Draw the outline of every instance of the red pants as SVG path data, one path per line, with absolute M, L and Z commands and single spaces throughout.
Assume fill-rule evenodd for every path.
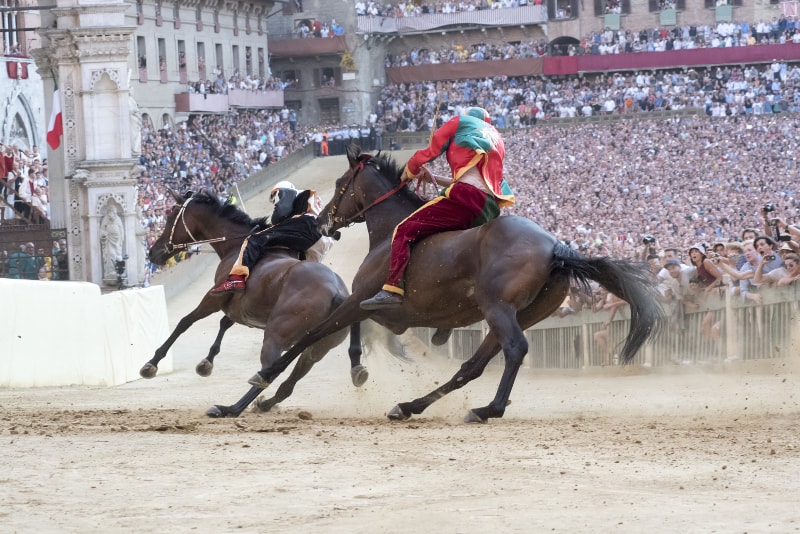
M 389 275 L 382 289 L 395 293 L 404 294 L 404 273 L 410 258 L 410 244 L 436 233 L 455 230 L 463 230 L 471 227 L 474 221 L 480 217 L 487 201 L 487 194 L 472 185 L 457 182 L 446 190 L 446 196 L 433 199 L 418 209 L 396 226 L 392 239 Z

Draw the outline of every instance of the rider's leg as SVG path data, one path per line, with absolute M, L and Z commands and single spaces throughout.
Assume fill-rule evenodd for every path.
M 211 290 L 210 293 L 216 295 L 223 294 L 231 291 L 244 290 L 246 286 L 246 281 L 249 276 L 250 270 L 257 262 L 263 250 L 265 239 L 261 234 L 254 234 L 246 238 L 243 243 L 240 252 L 225 281 Z
M 400 306 L 404 293 L 404 272 L 410 259 L 410 247 L 413 243 L 436 233 L 453 230 L 460 230 L 469 228 L 474 220 L 480 215 L 486 203 L 486 193 L 468 184 L 455 184 L 448 189 L 445 197 L 437 197 L 424 205 L 396 226 L 392 241 L 389 274 L 380 292 L 373 297 L 360 303 L 363 309 L 377 309 Z

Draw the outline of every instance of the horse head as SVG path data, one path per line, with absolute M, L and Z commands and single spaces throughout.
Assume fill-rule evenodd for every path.
M 412 192 L 401 179 L 401 171 L 392 158 L 379 152 L 375 155 L 362 152 L 358 146 L 351 144 L 347 149 L 349 168 L 336 182 L 332 199 L 323 209 L 318 217 L 319 230 L 323 235 L 332 236 L 338 230 L 356 223 L 365 221 L 379 204 L 396 205 L 398 201 L 406 206 L 398 211 L 405 212 L 403 217 L 421 205 L 423 201 Z
M 224 241 L 233 234 L 243 237 L 256 222 L 234 205 L 219 200 L 214 192 L 206 190 L 195 193 L 188 191 L 181 195 L 172 190 L 168 190 L 175 203 L 164 223 L 164 231 L 150 248 L 149 257 L 152 262 L 161 265 L 174 255 L 195 245 Z

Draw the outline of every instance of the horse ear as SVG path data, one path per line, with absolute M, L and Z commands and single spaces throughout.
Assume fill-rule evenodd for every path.
M 189 190 L 184 193 L 184 199 L 188 199 L 187 200 L 193 196 L 194 194 L 194 192 L 190 190 Z
M 353 143 L 349 143 L 346 150 L 347 157 L 349 162 L 350 168 L 354 168 L 358 164 L 358 160 L 360 153 L 360 148 Z
M 177 203 L 181 203 L 184 200 L 177 192 L 170 188 L 167 189 L 169 193 Z

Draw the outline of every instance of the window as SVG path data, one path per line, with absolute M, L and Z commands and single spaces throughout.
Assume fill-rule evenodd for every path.
M 292 88 L 297 89 L 301 88 L 301 78 L 299 70 L 288 70 L 281 72 L 280 79 L 285 83 L 285 88 L 290 89 Z
M 320 117 L 320 123 L 340 123 L 340 117 L 339 98 L 327 98 L 325 99 L 319 99 Z
M 224 71 L 223 50 L 221 44 L 215 44 L 215 53 L 216 67 L 220 72 L 224 79 Z
M 630 0 L 595 0 L 594 6 L 595 16 L 600 16 L 612 14 L 630 14 L 631 12 Z
M 198 42 L 196 46 L 197 58 L 197 66 L 199 77 L 202 81 L 203 80 L 207 79 L 206 68 L 205 47 L 203 42 Z
M 657 12 L 667 10 L 669 9 L 684 10 L 686 9 L 686 0 L 648 0 L 648 4 L 649 12 Z

